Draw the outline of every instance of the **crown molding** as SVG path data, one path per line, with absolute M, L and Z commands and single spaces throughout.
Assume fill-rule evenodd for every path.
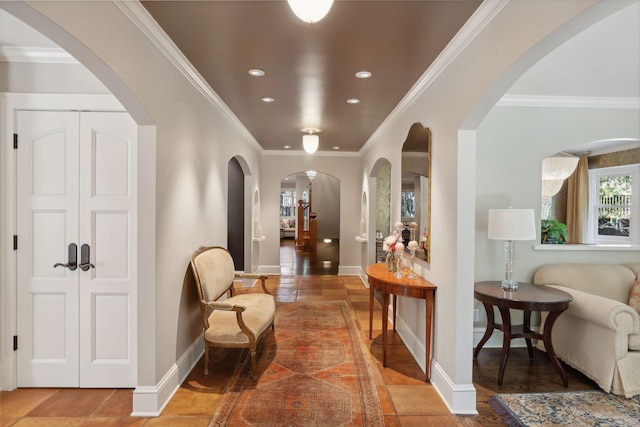
M 205 98 L 225 116 L 232 124 L 249 142 L 261 154 L 264 150 L 254 137 L 190 62 L 149 13 L 139 1 L 113 0 L 113 2 L 131 21 L 171 62 Z
M 59 48 L 25 47 L 7 46 L 0 46 L 0 62 L 33 63 L 52 63 L 75 64 L 79 63 L 76 59 L 63 49 Z
M 496 104 L 496 106 L 505 107 L 534 107 L 557 108 L 599 108 L 622 109 L 640 109 L 640 98 L 634 97 L 593 97 L 571 96 L 550 96 L 528 95 L 504 95 Z
M 494 18 L 512 0 L 485 0 L 447 45 L 434 61 L 382 123 L 370 137 L 360 150 L 361 154 L 369 149 L 375 139 L 385 131 L 405 111 L 413 104 L 416 100 L 447 68 Z
M 280 156 L 299 157 L 303 156 L 314 157 L 338 157 L 342 158 L 349 157 L 360 157 L 360 153 L 355 151 L 317 151 L 313 154 L 309 154 L 303 150 L 263 150 L 262 153 L 265 156 Z

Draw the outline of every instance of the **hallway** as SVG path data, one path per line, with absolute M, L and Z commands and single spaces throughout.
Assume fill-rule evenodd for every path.
M 335 239 L 330 242 L 317 241 L 317 254 L 315 263 L 310 260 L 310 254 L 295 249 L 295 241 L 292 239 L 280 239 L 280 258 L 281 274 L 286 275 L 337 275 L 339 262 L 339 240 Z
M 296 301 L 319 301 L 342 300 L 348 303 L 359 326 L 364 340 L 370 351 L 370 361 L 387 426 L 493 426 L 503 425 L 501 418 L 488 406 L 487 399 L 495 393 L 557 391 L 565 390 L 557 379 L 557 374 L 545 354 L 537 350 L 533 361 L 529 361 L 525 349 L 512 349 L 503 387 L 496 385 L 497 368 L 500 358 L 500 349 L 484 349 L 474 364 L 474 382 L 477 392 L 477 416 L 457 416 L 451 414 L 432 385 L 424 381 L 423 372 L 399 336 L 393 332 L 389 332 L 388 367 L 381 366 L 381 307 L 376 301 L 374 314 L 373 339 L 368 339 L 369 291 L 358 276 L 311 275 L 268 276 L 267 287 L 274 295 L 278 304 Z M 244 357 L 241 350 L 228 349 L 213 352 L 209 378 L 203 378 L 202 361 L 198 362 L 158 418 L 143 418 L 131 417 L 131 390 L 88 389 L 20 389 L 9 392 L 0 392 L 0 426 L 32 427 L 37 426 L 75 427 L 174 426 L 206 427 L 220 399 L 229 385 L 237 362 Z M 569 378 L 569 390 L 594 389 L 593 383 L 571 368 L 566 367 Z M 239 293 L 248 291 L 239 284 L 235 287 Z

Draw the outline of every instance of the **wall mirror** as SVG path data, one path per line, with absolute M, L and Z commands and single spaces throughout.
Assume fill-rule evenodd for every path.
M 430 129 L 423 126 L 419 123 L 414 123 L 410 128 L 406 139 L 402 147 L 402 163 L 401 167 L 402 173 L 401 200 L 401 220 L 405 227 L 405 233 L 411 233 L 410 225 L 415 222 L 415 238 L 424 250 L 418 251 L 415 256 L 430 262 L 430 222 L 431 169 L 432 137 Z
M 637 182 L 640 178 L 640 142 L 632 139 L 617 139 L 590 143 L 576 146 L 542 160 L 541 244 L 636 244 L 640 239 L 631 232 L 634 223 L 640 222 L 640 216 L 634 214 L 632 195 L 639 193 L 640 186 Z M 574 162 L 568 163 L 571 158 Z

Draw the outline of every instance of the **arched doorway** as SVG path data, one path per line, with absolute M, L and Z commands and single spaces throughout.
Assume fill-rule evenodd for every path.
M 295 274 L 299 275 L 322 274 L 337 274 L 339 265 L 340 207 L 340 180 L 326 173 L 318 172 L 314 174 L 301 171 L 285 177 L 281 180 L 280 197 L 280 262 L 281 274 Z M 310 203 L 312 213 L 316 213 L 317 235 L 315 242 L 315 252 L 304 247 L 298 225 L 299 221 L 299 200 L 303 200 L 303 208 Z M 308 229 L 308 223 L 302 223 L 302 229 Z
M 232 158 L 228 163 L 228 176 L 227 221 L 227 248 L 231 254 L 237 271 L 244 271 L 245 223 L 245 198 L 244 173 L 240 164 L 236 158 Z

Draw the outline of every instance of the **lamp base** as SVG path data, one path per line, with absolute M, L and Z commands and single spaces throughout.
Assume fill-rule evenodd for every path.
M 510 280 L 512 281 L 507 280 L 503 280 L 501 286 L 503 290 L 515 291 L 518 287 L 518 283 L 516 281 Z
M 510 240 L 506 240 L 504 244 L 505 279 L 502 282 L 502 289 L 512 291 L 517 289 L 518 285 L 514 278 L 514 268 L 515 248 L 514 241 Z

